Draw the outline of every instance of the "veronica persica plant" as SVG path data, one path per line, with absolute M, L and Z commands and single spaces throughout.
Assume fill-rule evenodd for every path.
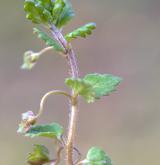
M 31 138 L 44 137 L 58 141 L 56 144 L 58 149 L 56 152 L 55 157 L 50 158 L 49 154 L 49 150 L 44 146 L 39 144 L 35 144 L 32 151 L 29 154 L 27 158 L 27 163 L 31 165 L 42 165 L 48 163 L 51 165 L 58 165 L 61 160 L 65 160 L 65 165 L 112 165 L 111 159 L 108 156 L 102 149 L 98 147 L 94 147 L 90 148 L 86 156 L 86 158 L 81 160 L 80 155 L 80 151 L 76 148 L 74 144 L 74 140 L 76 129 L 77 118 L 78 100 L 79 96 L 83 98 L 87 103 L 92 103 L 104 96 L 108 96 L 110 94 L 115 91 L 122 78 L 108 74 L 91 73 L 79 78 L 76 56 L 72 48 L 71 42 L 75 39 L 80 38 L 85 38 L 92 34 L 92 33 L 96 27 L 96 24 L 92 22 L 86 24 L 67 34 L 63 34 L 63 29 L 68 22 L 74 17 L 74 12 L 71 4 L 69 0 L 24 0 L 24 10 L 26 14 L 26 18 L 39 27 L 43 27 L 46 31 L 43 31 L 35 26 L 32 32 L 48 46 L 38 52 L 28 51 L 24 53 L 24 62 L 21 68 L 23 69 L 30 70 L 35 66 L 42 55 L 46 52 L 50 50 L 57 52 L 61 56 L 66 60 L 69 65 L 69 77 L 65 79 L 65 85 L 72 90 L 70 93 L 60 90 L 53 90 L 46 93 L 42 98 L 40 102 L 40 106 L 39 110 L 37 114 L 35 114 L 31 111 L 26 112 L 22 114 L 22 119 L 17 132 Z M 68 132 L 66 133 L 61 125 L 57 123 L 38 124 L 37 121 L 43 113 L 44 109 L 43 107 L 46 100 L 50 95 L 62 95 L 68 98 L 70 107 L 69 121 L 68 128 Z M 78 159 L 74 160 L 73 153 L 77 154 Z M 60 157 L 63 151 L 65 157 Z

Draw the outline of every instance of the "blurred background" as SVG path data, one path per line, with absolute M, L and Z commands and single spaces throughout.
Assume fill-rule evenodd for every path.
M 65 33 L 88 22 L 93 21 L 97 23 L 97 28 L 93 35 L 85 39 L 78 39 L 73 44 L 77 54 L 80 71 L 80 75 L 83 76 L 88 73 L 96 72 L 103 73 L 111 73 L 123 77 L 123 81 L 116 92 L 109 97 L 105 97 L 93 104 L 86 104 L 83 99 L 80 99 L 78 128 L 77 129 L 76 144 L 84 157 L 89 147 L 96 145 L 105 149 L 112 159 L 115 165 L 160 165 L 160 160 L 159 156 L 160 152 L 160 69 L 160 0 L 120 0 L 76 0 L 72 3 L 77 14 L 75 18 L 64 30 Z M 66 62 L 54 52 L 48 52 L 46 56 L 41 58 L 35 68 L 31 71 L 26 71 L 20 70 L 24 51 L 31 49 L 37 51 L 45 46 L 43 42 L 39 40 L 32 33 L 32 26 L 31 22 L 25 19 L 22 0 L 1 1 L 0 6 L 0 91 L 0 147 L 0 164 L 11 165 L 15 164 L 20 165 L 25 164 L 25 158 L 28 152 L 32 149 L 32 145 L 39 142 L 48 146 L 52 149 L 51 141 L 47 141 L 47 139 L 29 139 L 17 134 L 16 131 L 21 117 L 21 113 L 32 110 L 36 113 L 39 107 L 39 102 L 43 94 L 53 89 L 65 89 L 64 80 L 68 75 Z M 45 112 L 39 123 L 51 122 L 58 122 L 66 127 L 68 122 L 68 106 L 65 98 L 58 96 L 51 96 L 48 100 L 45 106 Z

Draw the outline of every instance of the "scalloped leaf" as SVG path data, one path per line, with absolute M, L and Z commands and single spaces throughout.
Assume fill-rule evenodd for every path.
M 122 78 L 115 76 L 114 76 L 110 74 L 101 74 L 96 73 L 92 74 L 89 74 L 84 77 L 84 81 L 92 86 L 93 90 L 94 90 L 96 99 L 98 99 L 103 96 L 109 95 L 112 92 L 116 90 L 116 88 L 122 80 Z
M 95 73 L 93 74 L 89 74 L 84 77 L 85 78 L 79 79 L 81 78 L 75 79 L 71 78 L 67 78 L 65 82 L 68 87 L 72 88 L 77 95 L 79 94 L 80 95 L 89 103 L 93 102 L 96 100 L 94 99 L 99 99 L 103 96 L 109 95 L 111 92 L 115 91 L 117 86 L 121 81 L 122 79 L 116 76 L 115 76 L 108 74 L 99 74 Z
M 38 35 L 38 38 L 42 39 L 46 44 L 48 46 L 52 46 L 54 50 L 58 51 L 59 52 L 64 52 L 64 50 L 62 46 L 54 39 L 49 37 L 46 33 L 37 28 L 33 28 L 33 32 Z
M 52 21 L 52 17 L 51 10 L 49 10 L 53 7 L 53 3 L 51 3 L 51 0 L 25 0 L 24 5 L 24 9 L 26 13 L 26 18 L 30 20 L 34 23 L 38 24 L 42 23 L 43 24 L 48 24 Z
M 97 147 L 93 147 L 90 149 L 89 150 L 87 154 L 87 158 L 83 161 L 84 163 L 84 165 L 112 165 L 111 159 L 106 154 L 103 150 Z
M 81 27 L 66 35 L 65 37 L 68 42 L 71 42 L 71 40 L 76 39 L 78 37 L 86 38 L 87 35 L 91 35 L 93 30 L 96 28 L 96 24 L 94 23 L 89 23 Z
M 26 13 L 26 18 L 30 20 L 34 23 L 39 24 L 44 24 L 50 26 L 51 24 L 55 24 L 56 27 L 60 28 L 66 24 L 74 15 L 74 13 L 71 6 L 69 1 L 63 0 L 25 0 L 24 5 L 24 9 Z
M 50 158 L 49 160 L 49 152 L 47 148 L 43 145 L 35 144 L 34 147 L 33 151 L 30 153 L 29 154 L 27 158 L 27 163 L 29 163 L 31 165 L 42 165 L 49 162 Z
M 52 124 L 36 125 L 32 126 L 26 133 L 25 136 L 32 137 L 30 138 L 38 137 L 42 137 L 55 138 L 59 140 L 60 140 L 61 136 L 62 136 L 64 131 L 63 128 L 63 127 L 56 123 L 50 123 Z

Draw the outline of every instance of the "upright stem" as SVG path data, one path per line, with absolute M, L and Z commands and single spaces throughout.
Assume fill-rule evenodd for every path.
M 73 147 L 74 139 L 76 131 L 77 114 L 77 104 L 73 105 L 71 105 L 71 111 L 69 125 L 68 135 L 67 139 L 66 150 L 66 165 L 73 165 L 73 157 L 72 159 L 73 153 Z
M 76 56 L 73 50 L 71 44 L 70 46 L 69 44 L 70 48 L 68 52 L 69 57 L 68 55 L 69 64 L 71 69 L 71 76 L 74 78 L 78 78 L 79 74 L 78 76 L 79 73 L 78 72 L 79 70 L 78 69 Z
M 74 91 L 72 91 L 72 100 L 70 104 L 70 113 L 69 124 L 67 140 L 66 147 L 66 165 L 73 165 L 73 148 L 74 139 L 76 131 L 77 116 L 78 110 L 78 98 L 79 97 L 75 96 Z M 67 41 L 65 39 L 60 31 L 53 25 L 52 25 L 50 29 L 54 37 L 64 48 L 66 50 L 67 58 L 71 72 L 71 74 L 70 72 L 72 78 L 78 78 L 78 69 L 76 56 L 72 48 L 71 44 L 68 45 Z
M 76 98 L 73 89 L 72 91 L 72 97 L 73 99 L 70 105 L 70 114 L 69 123 L 68 134 L 66 148 L 66 165 L 73 165 L 73 145 L 76 132 L 77 115 L 78 113 L 78 99 L 77 95 Z M 68 57 L 69 63 L 71 70 L 71 74 L 73 78 L 78 78 L 78 69 L 76 57 L 72 48 L 70 44 L 70 48 L 68 52 Z

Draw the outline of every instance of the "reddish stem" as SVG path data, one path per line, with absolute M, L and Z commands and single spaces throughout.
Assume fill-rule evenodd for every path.
M 73 165 L 73 146 L 76 129 L 77 118 L 78 108 L 78 99 L 77 95 L 76 98 L 73 89 L 72 91 L 72 98 L 73 98 L 70 104 L 70 114 L 69 123 L 68 134 L 66 146 L 66 165 Z M 69 64 L 70 70 L 71 71 L 70 74 L 72 78 L 78 78 L 78 69 L 76 56 L 72 48 L 71 44 L 68 44 L 61 32 L 57 29 L 55 25 L 52 25 L 50 29 L 55 39 L 62 45 L 65 50 L 66 56 L 67 54 L 67 59 Z

